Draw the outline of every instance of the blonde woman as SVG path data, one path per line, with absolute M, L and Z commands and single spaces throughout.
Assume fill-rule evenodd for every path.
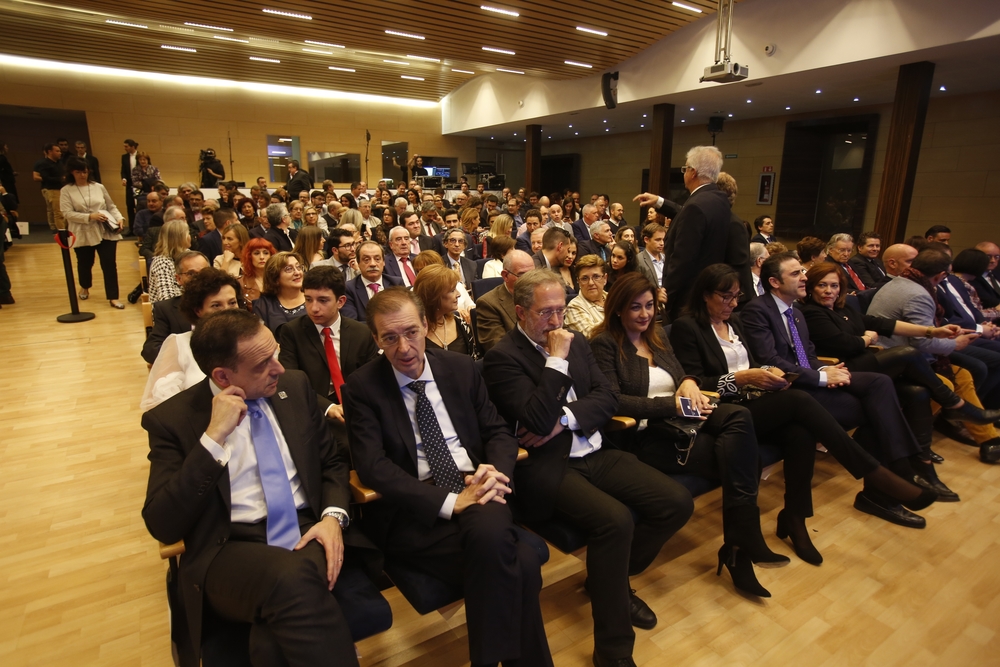
M 227 227 L 222 239 L 223 253 L 215 258 L 213 264 L 214 268 L 224 271 L 234 277 L 238 278 L 243 274 L 242 259 L 243 250 L 249 241 L 249 232 L 245 226 L 237 222 Z
M 191 238 L 187 221 L 183 219 L 169 221 L 163 225 L 156 244 L 152 261 L 148 269 L 149 291 L 149 298 L 151 303 L 175 297 L 180 296 L 182 291 L 176 280 L 176 261 L 180 254 L 190 248 Z
M 292 252 L 297 254 L 302 257 L 307 269 L 317 262 L 323 261 L 324 257 L 322 250 L 323 242 L 323 236 L 321 231 L 317 226 L 306 226 L 301 229 L 296 239 Z

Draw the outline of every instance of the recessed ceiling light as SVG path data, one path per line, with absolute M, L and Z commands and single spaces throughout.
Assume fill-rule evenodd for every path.
M 678 2 L 675 1 L 671 3 L 674 6 L 696 13 L 702 13 L 701 9 Z
M 590 69 L 593 65 L 567 60 L 563 62 L 568 65 Z
M 578 136 L 579 134 L 579 132 L 575 132 L 574 134 Z
M 942 84 L 939 88 L 940 91 L 946 91 L 946 87 L 943 85 Z
M 481 50 L 492 52 L 508 55 L 515 55 L 517 54 L 513 51 L 497 48 L 484 46 Z
M 685 119 L 680 119 L 682 120 L 679 122 L 684 123 L 687 121 Z
M 336 71 L 350 72 L 352 73 L 356 71 L 355 69 L 350 68 L 346 68 L 333 66 L 329 66 L 328 69 Z
M 647 118 L 647 114 L 643 114 L 642 116 L 643 118 Z
M 508 16 L 515 17 L 519 17 L 519 13 L 514 11 L 506 10 L 483 5 L 479 7 L 483 10 Z
M 412 55 L 407 55 L 406 58 L 411 59 L 422 61 L 432 62 L 439 63 L 441 59 Z
M 644 124 L 640 124 L 640 128 L 644 128 Z
M 523 75 L 524 73 L 523 71 L 513 70 L 512 69 L 496 68 L 496 72 L 501 72 L 517 74 Z
M 425 40 L 424 36 L 408 33 L 391 30 L 384 30 L 385 34 L 410 38 L 413 39 Z
M 576 30 L 587 33 L 605 37 L 609 35 L 607 32 L 591 29 L 579 26 L 577 26 Z
M 262 11 L 269 14 L 281 16 L 306 20 L 312 20 L 312 17 L 309 15 L 287 12 L 272 9 L 264 8 Z
M 180 51 L 192 53 L 197 53 L 196 49 L 192 48 L 176 46 L 168 45 L 161 45 L 161 48 L 164 49 Z
M 727 115 L 729 116 L 727 117 L 733 117 L 733 114 L 731 113 Z
M 752 103 L 752 100 L 751 99 L 747 99 L 746 102 L 748 104 Z
M 475 72 L 466 70 L 458 69 L 454 69 L 454 68 L 450 70 L 453 72 L 465 74 L 475 74 Z
M 606 128 L 605 131 L 608 132 L 610 131 L 610 128 Z
M 514 134 L 513 132 L 513 136 L 515 136 L 516 138 L 517 134 L 516 131 Z
M 605 123 L 606 125 L 607 121 L 606 118 L 605 120 L 604 118 L 603 123 Z
M 553 138 L 551 136 L 547 136 L 548 140 L 549 139 Z
M 138 24 L 108 19 L 110 20 L 106 20 L 106 23 L 128 27 L 131 27 L 143 29 L 148 29 L 148 26 L 140 24 Z
M 491 136 L 491 140 L 495 139 L 494 138 L 494 136 Z
M 858 97 L 854 97 L 856 98 L 853 98 L 854 103 L 855 102 L 859 102 L 859 98 Z
M 392 60 L 383 60 L 384 63 L 395 64 L 405 66 L 409 66 L 408 62 Z
M 690 107 L 689 110 L 690 111 L 692 112 L 696 110 L 695 109 L 694 107 Z
M 419 81 L 424 81 L 425 79 L 421 77 L 411 76 L 405 75 L 401 75 L 401 78 L 404 79 Z
M 822 90 L 820 89 L 818 89 L 814 92 L 817 94 L 821 94 L 822 92 Z
M 845 143 L 848 144 L 852 144 L 853 142 L 849 140 L 845 140 Z
M 573 128 L 573 125 L 571 124 L 567 126 L 570 128 Z
M 304 44 L 305 43 L 318 46 L 322 46 L 334 48 L 342 48 L 340 49 L 346 48 L 342 45 L 336 44 L 317 41 L 308 40 L 304 40 Z
M 233 32 L 233 28 L 222 27 L 196 23 L 190 22 L 185 22 L 184 25 L 192 27 L 202 28 L 210 30 L 222 31 L 227 32 Z
M 259 57 L 252 56 L 248 58 L 253 61 L 257 61 L 264 62 L 273 63 L 277 64 L 281 62 L 281 60 Z
M 791 110 L 791 107 L 786 105 L 785 110 Z
M 307 48 L 303 48 L 301 51 L 310 53 L 326 55 L 332 55 L 332 51 L 327 51 L 316 49 Z
M 248 40 L 218 35 L 213 35 L 213 38 L 226 41 L 236 42 L 248 44 L 249 42 Z
M 521 140 L 524 142 L 526 142 L 526 139 Z

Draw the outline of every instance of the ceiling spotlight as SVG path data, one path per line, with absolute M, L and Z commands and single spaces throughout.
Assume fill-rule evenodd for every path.
M 496 72 L 501 72 L 517 74 L 523 75 L 524 73 L 523 71 L 513 70 L 512 69 L 496 68 Z
M 131 23 L 108 19 L 110 20 L 106 20 L 106 23 L 128 27 L 131 27 L 143 29 L 148 29 L 148 26 L 140 24 Z
M 695 108 L 690 106 L 689 111 L 694 112 L 695 110 Z
M 685 119 L 680 119 L 682 120 L 679 122 L 684 123 L 687 121 Z
M 440 59 L 433 58 L 429 57 L 418 56 L 412 55 L 407 55 L 406 58 L 422 61 L 439 63 Z
M 573 125 L 571 124 L 567 126 L 570 128 L 573 128 Z
M 576 30 L 587 33 L 605 37 L 609 35 L 607 32 L 591 29 L 579 26 L 577 26 Z
M 675 1 L 671 3 L 674 6 L 696 13 L 702 13 L 701 9 L 678 2 Z
M 548 140 L 549 139 L 553 138 L 551 136 L 547 136 Z
M 424 36 L 408 33 L 390 30 L 384 30 L 385 34 L 410 38 L 413 39 L 425 40 Z
M 574 134 L 578 136 L 579 134 L 579 132 L 575 132 Z
M 271 59 L 269 58 L 257 57 L 252 56 L 248 58 L 253 61 L 257 61 L 264 62 L 279 64 L 281 61 L 277 59 Z
M 567 60 L 563 62 L 568 65 L 590 69 L 593 65 Z
M 497 48 L 484 46 L 481 50 L 492 52 L 508 55 L 515 55 L 517 54 L 513 51 Z
M 610 128 L 606 128 L 605 131 L 608 132 L 610 131 Z
M 940 91 L 946 91 L 946 87 L 943 85 L 942 84 L 939 88 Z
M 785 110 L 791 110 L 791 107 L 786 105 Z
M 640 124 L 640 128 L 644 128 L 644 124 Z
M 731 117 L 729 118 L 733 117 L 733 115 L 731 112 L 729 115 L 728 113 L 728 117 Z
M 822 90 L 820 89 L 818 89 L 814 92 L 817 94 L 821 94 L 822 92 Z
M 466 70 L 458 69 L 454 69 L 454 68 L 450 70 L 453 72 L 464 74 L 475 74 L 475 72 Z
M 408 62 L 392 60 L 383 60 L 384 63 L 395 64 L 403 66 L 409 66 Z
M 164 49 L 179 51 L 193 53 L 197 53 L 196 49 L 192 48 L 175 46 L 169 45 L 161 45 L 161 48 Z
M 604 118 L 603 123 L 605 123 L 606 125 L 607 121 L 606 118 L 605 120 Z
M 204 29 L 220 31 L 229 32 L 233 32 L 233 28 L 214 26 L 196 23 L 190 22 L 185 22 L 184 25 L 192 27 L 202 28 Z
M 350 72 L 352 73 L 356 71 L 355 69 L 350 68 L 346 68 L 334 66 L 329 66 L 328 69 L 336 71 Z
M 859 98 L 858 97 L 854 97 L 856 98 L 853 98 L 854 103 L 855 102 L 859 102 Z
M 342 45 L 336 44 L 317 41 L 308 40 L 304 40 L 305 43 L 318 46 L 322 46 L 334 48 L 342 48 L 340 49 L 346 48 Z
M 483 10 L 512 17 L 519 17 L 519 13 L 514 11 L 506 10 L 483 5 L 479 7 Z
M 401 78 L 404 79 L 419 81 L 424 81 L 425 79 L 421 77 L 411 76 L 405 75 L 401 75 Z
M 643 114 L 642 116 L 643 118 L 647 118 L 647 114 Z
M 517 134 L 516 131 L 514 134 L 513 132 L 513 136 L 515 136 L 516 138 Z
M 306 20 L 312 20 L 312 16 L 308 15 L 281 11 L 272 9 L 264 8 L 262 12 L 270 14 L 275 15 Z
M 752 103 L 752 100 L 751 99 L 747 99 L 746 102 L 748 104 Z

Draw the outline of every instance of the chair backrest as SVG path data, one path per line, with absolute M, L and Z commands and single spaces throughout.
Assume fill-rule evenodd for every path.
M 477 301 L 482 295 L 503 283 L 503 278 L 498 277 L 494 278 L 479 279 L 472 282 L 472 293 L 473 299 Z
M 485 265 L 489 260 L 489 258 L 484 258 L 480 259 L 476 259 L 476 279 L 482 279 Z

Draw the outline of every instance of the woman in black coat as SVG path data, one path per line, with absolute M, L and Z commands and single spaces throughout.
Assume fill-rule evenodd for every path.
M 739 274 L 727 264 L 714 264 L 704 269 L 694 283 L 686 314 L 672 324 L 670 338 L 678 359 L 687 372 L 700 378 L 703 388 L 719 392 L 724 403 L 738 403 L 750 411 L 756 435 L 780 445 L 784 454 L 785 508 L 779 513 L 777 531 L 780 538 L 790 537 L 796 554 L 805 561 L 817 565 L 822 562 L 822 557 L 812 544 L 804 520 L 812 515 L 811 483 L 816 443 L 820 440 L 831 454 L 856 478 L 864 478 L 866 485 L 901 501 L 915 510 L 932 494 L 923 495 L 920 488 L 907 482 L 884 467 L 847 434 L 828 411 L 808 393 L 791 388 L 780 368 L 761 368 L 742 341 L 746 339 L 739 318 L 732 313 L 740 295 Z
M 757 596 L 770 597 L 770 593 L 758 583 L 752 564 L 775 567 L 787 564 L 789 559 L 770 550 L 761 534 L 757 502 L 758 468 L 757 443 L 750 417 L 745 409 L 736 405 L 714 405 L 701 393 L 696 379 L 685 373 L 655 321 L 657 288 L 641 273 L 633 272 L 620 277 L 606 297 L 604 322 L 596 327 L 591 344 L 597 363 L 606 374 L 619 401 L 618 414 L 641 420 L 630 448 L 640 460 L 668 474 L 686 473 L 719 479 L 722 483 L 724 544 L 719 552 L 719 573 L 725 564 L 737 588 Z M 688 399 L 707 417 L 679 420 L 682 397 Z M 694 429 L 695 419 L 703 421 L 700 430 Z M 675 420 L 680 427 L 672 426 L 668 420 Z

